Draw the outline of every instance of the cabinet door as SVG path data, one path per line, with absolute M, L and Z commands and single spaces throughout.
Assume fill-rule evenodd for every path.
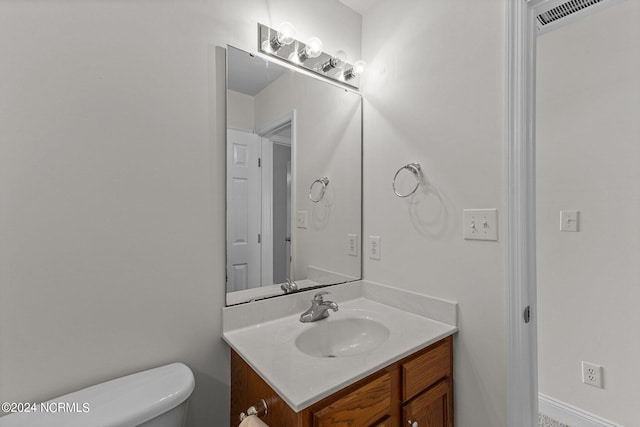
M 386 417 L 385 419 L 379 422 L 374 426 L 376 427 L 391 427 L 392 425 L 391 419 L 390 417 Z
M 376 421 L 389 414 L 391 407 L 391 382 L 389 373 L 384 374 L 338 400 L 335 401 L 323 408 L 313 412 L 313 427 L 332 427 L 367 426 L 375 425 Z
M 401 425 L 413 427 L 453 427 L 452 421 L 454 417 L 450 414 L 451 400 L 449 381 L 443 380 L 429 390 L 421 394 L 403 407 L 403 421 Z

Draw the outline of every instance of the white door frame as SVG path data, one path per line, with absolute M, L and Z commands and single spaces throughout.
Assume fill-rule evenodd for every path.
M 272 199 L 273 177 L 273 156 L 272 143 L 270 138 L 261 137 L 262 151 L 262 161 L 261 165 L 262 179 L 261 228 L 262 244 L 261 261 L 262 269 L 261 273 L 262 281 L 262 286 L 269 286 L 274 284 L 273 277 L 273 205 Z
M 537 423 L 537 337 L 536 314 L 535 167 L 535 33 L 533 1 L 521 0 L 507 0 L 507 20 L 506 121 L 506 163 L 505 167 L 506 187 L 505 263 L 506 267 L 506 315 L 508 358 L 507 413 L 507 427 L 534 427 Z M 525 323 L 525 311 L 528 306 L 531 315 L 529 323 Z
M 296 140 L 297 136 L 296 127 L 296 110 L 294 109 L 289 112 L 277 118 L 261 128 L 256 130 L 256 134 L 262 137 L 269 139 L 272 133 L 285 125 L 290 124 L 291 130 L 291 137 L 290 141 L 291 147 L 291 171 L 292 177 L 296 177 L 296 164 L 295 160 L 296 150 Z M 263 227 L 267 227 L 271 231 L 272 223 L 265 224 L 265 221 L 271 221 L 272 209 L 270 192 L 272 188 L 262 188 L 269 192 L 267 196 L 269 199 L 268 203 L 263 203 Z M 291 260 L 289 264 L 291 271 L 291 279 L 294 276 L 292 267 L 295 250 L 295 238 L 296 228 L 291 224 L 291 240 L 290 244 L 291 254 Z M 296 202 L 296 188 L 295 179 L 292 178 L 291 187 L 291 202 L 292 210 L 295 210 Z M 291 218 L 294 218 L 293 212 L 291 212 Z M 271 210 L 268 212 L 265 210 Z
M 536 259 L 536 200 L 535 141 L 536 47 L 537 29 L 535 17 L 555 0 L 507 0 L 507 29 L 506 146 L 506 163 L 505 167 L 506 187 L 506 314 L 508 350 L 507 421 L 508 427 L 533 427 L 538 425 L 537 308 Z M 530 307 L 530 322 L 525 324 L 524 315 L 526 307 Z
M 289 194 L 287 207 L 285 208 L 287 211 L 287 222 L 289 225 L 289 243 L 287 246 L 287 250 L 285 258 L 287 260 L 286 273 L 285 277 L 291 279 L 291 273 L 290 275 L 291 267 L 291 231 L 293 228 L 291 207 L 293 206 L 291 202 L 292 196 L 292 186 L 293 180 L 291 179 L 289 183 L 288 194 Z M 288 173 L 291 174 L 292 158 L 291 159 L 292 149 L 291 137 L 290 138 L 275 135 L 269 138 L 270 148 L 273 152 L 273 146 L 276 145 L 284 146 L 288 147 L 291 160 L 289 163 L 289 169 Z M 271 194 L 270 201 L 270 208 L 273 213 L 273 198 Z M 273 192 L 273 180 L 272 178 L 270 191 Z M 273 255 L 270 260 L 273 264 Z M 273 265 L 271 270 L 273 278 Z M 273 230 L 272 232 L 272 241 L 273 239 Z M 273 241 L 271 243 L 273 246 Z

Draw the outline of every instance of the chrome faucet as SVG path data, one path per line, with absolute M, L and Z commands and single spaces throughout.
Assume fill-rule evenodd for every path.
M 330 292 L 322 291 L 315 294 L 312 302 L 312 306 L 308 310 L 301 314 L 300 319 L 301 322 L 312 322 L 326 318 L 329 315 L 328 310 L 338 311 L 338 304 L 334 302 L 330 301 L 324 301 L 323 296 L 328 294 Z
M 281 289 L 285 292 L 283 293 L 287 294 L 299 291 L 297 284 L 294 281 L 289 279 L 290 278 L 285 278 L 285 283 L 281 284 Z

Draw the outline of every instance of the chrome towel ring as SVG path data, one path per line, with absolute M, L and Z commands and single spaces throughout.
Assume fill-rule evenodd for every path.
M 310 200 L 315 203 L 319 202 L 324 197 L 327 187 L 329 183 L 329 179 L 327 177 L 323 177 L 318 179 L 317 179 L 313 182 L 309 188 L 309 194 L 308 192 L 309 198 Z M 320 191 L 319 197 L 315 198 L 312 196 L 313 189 L 316 184 L 320 184 L 322 187 Z
M 392 184 L 393 190 L 395 194 L 399 197 L 404 198 L 408 197 L 415 193 L 419 187 L 421 182 L 421 165 L 418 163 L 410 163 L 403 166 L 398 170 L 394 176 Z M 397 191 L 396 186 L 396 181 L 399 174 L 403 169 L 406 169 L 413 173 L 416 179 L 416 183 L 414 188 L 406 194 L 401 194 Z

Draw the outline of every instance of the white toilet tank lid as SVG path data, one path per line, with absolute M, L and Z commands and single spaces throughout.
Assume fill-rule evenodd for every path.
M 126 427 L 137 426 L 173 409 L 188 399 L 194 388 L 195 382 L 192 372 L 187 366 L 181 363 L 174 363 L 98 384 L 36 405 L 37 412 L 10 414 L 0 418 L 0 427 Z M 54 410 L 46 413 L 40 410 Z M 66 405 L 60 408 L 60 404 Z

